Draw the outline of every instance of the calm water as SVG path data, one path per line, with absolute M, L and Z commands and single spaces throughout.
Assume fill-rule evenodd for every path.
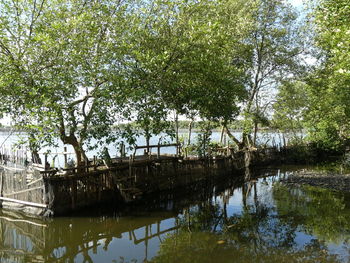
M 149 202 L 128 209 L 88 211 L 83 215 L 42 220 L 27 217 L 8 211 L 0 211 L 0 255 L 2 263 L 13 262 L 97 262 L 105 263 L 134 262 L 253 262 L 348 262 L 350 258 L 350 197 L 344 194 L 312 187 L 287 188 L 279 183 L 280 178 L 287 176 L 297 168 L 286 168 L 256 171 L 244 184 L 244 178 L 234 175 L 216 180 L 209 180 L 189 189 L 182 189 L 182 193 L 164 194 Z

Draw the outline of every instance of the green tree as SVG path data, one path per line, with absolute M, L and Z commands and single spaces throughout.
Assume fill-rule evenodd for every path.
M 309 106 L 306 116 L 310 140 L 316 143 L 320 148 L 340 150 L 350 139 L 349 127 L 350 119 L 350 87 L 349 83 L 350 79 L 350 30 L 349 32 L 350 20 L 349 15 L 350 5 L 348 1 L 342 0 L 320 0 L 313 11 L 312 16 L 315 27 L 315 44 L 319 52 L 318 68 L 309 77 L 309 87 L 308 91 L 310 99 Z
M 85 151 L 91 139 L 99 139 L 106 138 L 111 134 L 109 128 L 114 121 L 114 110 L 119 107 L 123 97 L 124 68 L 123 64 L 126 54 L 126 39 L 129 35 L 128 28 L 130 21 L 129 17 L 130 7 L 120 1 L 83 1 L 79 0 L 63 1 L 32 1 L 1 1 L 0 6 L 0 62 L 4 69 L 0 82 L 3 88 L 9 92 L 8 97 L 9 112 L 16 124 L 21 127 L 32 129 L 44 135 L 42 137 L 51 142 L 53 138 L 60 138 L 63 143 L 72 145 L 75 151 L 78 165 L 86 158 Z
M 242 130 L 241 141 L 234 137 L 227 128 L 230 120 L 223 123 L 229 136 L 236 142 L 239 148 L 243 148 L 255 145 L 258 124 L 266 122 L 268 111 L 271 105 L 272 95 L 281 81 L 286 79 L 295 77 L 299 64 L 300 58 L 303 48 L 300 42 L 300 29 L 298 25 L 298 16 L 291 6 L 282 1 L 278 0 L 269 1 L 267 0 L 253 1 L 252 9 L 253 14 L 254 26 L 246 39 L 249 46 L 249 52 L 244 61 L 248 66 L 249 83 L 246 86 L 248 96 L 243 105 L 241 115 L 244 120 Z M 254 138 L 251 137 L 253 132 Z
M 278 93 L 276 97 L 276 101 L 274 102 L 273 107 L 274 112 L 272 121 L 275 128 L 283 133 L 293 133 L 293 138 L 300 141 L 303 137 L 304 119 L 305 112 L 308 106 L 308 101 L 307 84 L 303 82 L 299 81 L 286 81 L 282 82 L 278 89 Z
M 243 14 L 247 9 L 247 5 L 238 1 L 171 1 L 167 2 L 161 1 L 150 2 L 147 10 L 139 15 L 139 24 L 147 24 L 147 29 L 138 30 L 133 57 L 135 62 L 133 76 L 137 85 L 147 87 L 151 95 L 170 110 L 175 111 L 176 115 L 180 114 L 191 116 L 197 115 L 205 119 L 216 120 L 227 118 L 234 118 L 238 115 L 239 109 L 238 104 L 244 95 L 244 85 L 245 77 L 243 64 L 232 64 L 233 58 L 239 58 L 242 53 L 239 48 L 245 46 L 241 41 L 249 24 L 249 12 L 245 13 L 247 20 Z

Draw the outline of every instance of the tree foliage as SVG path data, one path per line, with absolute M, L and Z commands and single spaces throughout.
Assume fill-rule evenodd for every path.
M 252 16 L 254 24 L 247 37 L 246 41 L 249 46 L 248 53 L 249 55 L 245 57 L 244 63 L 248 65 L 247 72 L 249 79 L 246 89 L 248 95 L 245 100 L 241 111 L 241 115 L 244 120 L 243 127 L 242 143 L 235 140 L 241 147 L 251 145 L 255 145 L 257 132 L 259 124 L 266 125 L 273 96 L 278 85 L 284 80 L 295 77 L 299 70 L 300 66 L 300 55 L 303 51 L 303 44 L 300 40 L 300 29 L 297 18 L 298 18 L 296 11 L 289 5 L 282 1 L 277 0 L 271 1 L 260 0 L 262 1 L 255 1 L 255 6 L 253 6 Z M 254 133 L 254 137 L 250 138 L 252 133 Z
M 309 109 L 306 114 L 306 118 L 311 140 L 317 143 L 320 147 L 330 149 L 340 149 L 349 141 L 350 135 L 349 131 L 350 115 L 350 84 L 350 58 L 349 54 L 350 42 L 350 33 L 349 29 L 350 23 L 349 15 L 350 9 L 350 5 L 348 1 L 342 0 L 321 0 L 313 12 L 316 33 L 315 43 L 319 49 L 320 62 L 315 72 L 309 76 L 308 82 L 309 86 L 308 90 L 309 96 Z
M 9 114 L 18 127 L 25 128 L 39 144 L 53 144 L 59 140 L 74 147 L 79 163 L 87 158 L 85 152 L 116 140 L 118 136 L 127 136 L 129 142 L 135 141 L 133 129 L 125 129 L 119 134 L 110 130 L 116 123 L 125 121 L 136 123 L 149 141 L 151 136 L 164 132 L 172 134 L 174 129 L 169 121 L 169 116 L 174 114 L 221 124 L 240 149 L 256 145 L 257 130 L 263 125 L 270 125 L 270 115 L 274 110 L 274 124 L 284 130 L 308 127 L 311 139 L 329 147 L 337 147 L 349 139 L 349 75 L 349 4 L 344 0 L 322 0 L 313 12 L 316 29 L 316 43 L 322 54 L 319 68 L 305 81 L 296 81 L 303 68 L 300 63 L 304 49 L 298 15 L 292 7 L 282 0 L 203 0 L 136 1 L 34 0 L 5 0 L 0 2 L 0 65 L 2 69 L 0 76 L 1 106 L 0 111 Z M 234 137 L 227 128 L 239 118 L 242 131 L 241 141 Z M 277 87 L 281 87 L 276 102 L 271 108 Z
M 286 81 L 281 83 L 283 84 L 279 88 L 275 103 L 273 105 L 274 112 L 273 119 L 273 126 L 277 129 L 283 132 L 302 133 L 304 126 L 304 117 L 308 104 L 307 84 L 303 82 L 299 81 Z
M 86 158 L 83 147 L 90 139 L 95 138 L 100 139 L 108 135 L 109 127 L 114 122 L 111 113 L 120 100 L 119 96 L 124 76 L 122 63 L 125 59 L 125 39 L 128 34 L 127 28 L 128 7 L 121 2 L 109 1 L 37 1 L 32 1 L 2 1 L 0 6 L 1 14 L 0 34 L 1 38 L 0 47 L 1 55 L 0 59 L 2 64 L 6 65 L 6 70 L 2 75 L 2 83 L 5 89 L 9 91 L 8 101 L 11 108 L 10 114 L 16 121 L 17 125 L 39 133 L 48 140 L 59 137 L 63 143 L 73 145 L 79 163 Z

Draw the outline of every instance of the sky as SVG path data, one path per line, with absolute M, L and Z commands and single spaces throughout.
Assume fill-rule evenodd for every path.
M 302 7 L 303 3 L 303 0 L 288 0 L 288 2 L 289 2 L 295 7 Z
M 289 0 L 290 3 L 294 6 L 301 6 L 303 1 L 304 0 Z

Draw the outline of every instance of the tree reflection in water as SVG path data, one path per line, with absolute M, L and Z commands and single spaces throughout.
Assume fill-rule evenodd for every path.
M 124 216 L 106 213 L 96 216 L 56 218 L 46 220 L 31 218 L 8 211 L 0 211 L 0 255 L 2 263 L 15 262 L 174 262 L 329 262 L 345 262 L 349 260 L 349 236 L 350 200 L 347 195 L 313 187 L 291 188 L 278 183 L 279 179 L 287 174 L 274 171 L 258 172 L 259 178 L 246 171 L 244 184 L 242 179 L 232 179 L 228 184 L 210 181 L 183 190 L 189 193 L 185 199 L 190 203 L 184 202 L 182 191 L 177 198 L 175 193 L 167 194 L 167 199 L 162 203 L 157 199 L 148 205 L 153 211 L 138 207 L 133 210 L 142 211 L 132 215 L 128 211 Z
M 349 255 L 337 255 L 330 252 L 328 246 L 334 243 L 350 247 L 348 242 L 350 226 L 350 221 L 346 220 L 350 215 L 350 209 L 345 205 L 350 203 L 345 201 L 343 194 L 313 187 L 289 188 L 278 183 L 274 183 L 271 190 L 273 201 L 266 203 L 263 197 L 270 194 L 265 192 L 259 195 L 257 190 L 264 190 L 263 185 L 269 184 L 264 179 L 247 181 L 241 188 L 242 206 L 242 212 L 228 216 L 227 204 L 224 200 L 220 203 L 210 200 L 187 211 L 190 215 L 183 216 L 180 221 L 181 228 L 172 235 L 168 236 L 161 244 L 158 254 L 151 262 L 338 262 L 347 261 Z M 297 234 L 304 231 L 304 235 L 311 235 L 310 239 L 302 244 L 298 241 Z

